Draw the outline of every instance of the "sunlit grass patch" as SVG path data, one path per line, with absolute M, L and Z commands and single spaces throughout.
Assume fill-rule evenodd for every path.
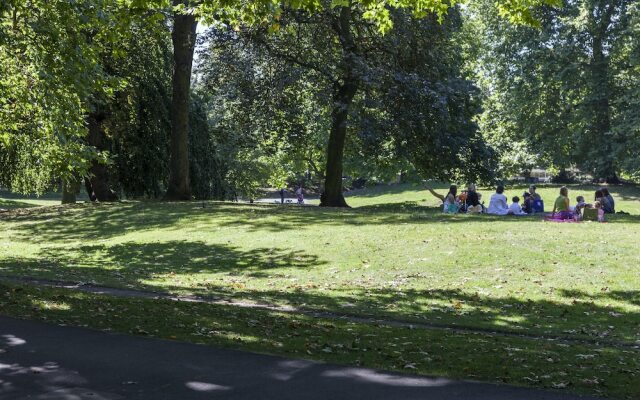
M 521 218 L 441 214 L 435 198 L 411 185 L 354 193 L 349 199 L 352 209 L 332 210 L 310 207 L 238 204 L 218 202 L 190 203 L 131 202 L 12 211 L 3 214 L 0 235 L 0 275 L 35 277 L 132 289 L 221 298 L 250 303 L 265 303 L 293 308 L 467 329 L 586 340 L 595 348 L 617 344 L 628 347 L 640 342 L 640 253 L 636 250 L 640 231 L 639 189 L 626 187 L 611 190 L 618 201 L 617 208 L 633 214 L 612 216 L 607 223 L 557 224 L 542 221 L 539 216 Z M 226 346 L 235 336 L 243 348 L 271 352 L 284 340 L 252 333 L 245 336 L 220 326 L 209 330 Z M 572 378 L 574 351 L 555 343 L 559 356 L 566 354 L 566 379 L 541 372 L 521 377 L 526 385 L 561 386 Z M 484 372 L 450 371 L 445 364 L 429 362 L 424 372 L 502 381 L 504 374 L 492 375 L 489 364 Z M 468 350 L 465 340 L 498 340 L 490 362 L 503 366 L 503 360 L 495 360 L 507 343 L 498 338 L 446 335 L 447 352 L 454 344 Z M 106 319 L 101 328 L 130 331 L 127 313 L 120 311 L 115 320 Z M 216 310 L 216 323 L 226 312 L 246 321 L 258 319 L 229 307 Z M 312 342 L 297 354 L 322 353 L 324 336 Z M 143 306 L 150 318 L 172 310 L 144 302 Z M 546 204 L 551 204 L 559 188 L 540 188 Z M 371 354 L 344 355 L 343 362 L 364 363 Z M 420 351 L 412 348 L 378 349 L 381 355 Z M 596 187 L 572 187 L 571 195 L 591 193 Z M 384 363 L 375 361 L 385 368 L 405 368 L 400 362 Z M 485 356 L 457 353 L 467 360 L 485 360 Z M 367 335 L 380 335 L 384 328 L 367 327 Z M 557 358 L 535 351 L 530 358 Z M 520 194 L 524 187 L 506 189 L 509 195 Z M 158 328 L 159 336 L 174 329 L 166 326 Z M 608 357 L 606 367 L 610 370 L 618 362 Z M 589 345 L 576 354 L 594 354 Z M 283 324 L 296 317 L 282 314 Z M 296 338 L 315 334 L 311 328 Z M 404 360 L 419 365 L 425 360 Z M 586 357 L 580 365 L 594 361 Z M 492 192 L 484 190 L 486 201 Z M 530 349 L 531 345 L 510 347 Z M 138 300 L 123 301 L 135 305 Z M 69 304 L 63 300 L 51 304 Z

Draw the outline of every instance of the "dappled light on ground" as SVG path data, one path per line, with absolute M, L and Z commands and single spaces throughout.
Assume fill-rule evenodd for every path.
M 185 383 L 185 386 L 190 389 L 199 392 L 212 392 L 227 391 L 232 389 L 231 387 L 227 386 L 210 383 L 204 382 L 191 381 Z
M 426 387 L 445 386 L 451 383 L 449 379 L 438 378 L 402 377 L 381 372 L 356 369 L 341 369 L 339 370 L 331 370 L 323 372 L 323 376 L 334 378 L 352 379 L 363 382 L 374 383 L 395 386 Z
M 66 286 L 87 285 L 121 288 L 117 295 L 137 296 L 138 291 L 151 291 L 232 302 L 221 312 L 247 316 L 243 321 L 204 317 L 211 305 L 199 304 L 187 312 L 181 306 L 160 311 L 156 303 L 141 305 L 150 315 L 123 329 L 133 334 L 161 335 L 176 329 L 165 323 L 149 328 L 158 311 L 179 319 L 196 318 L 198 329 L 189 328 L 187 340 L 286 353 L 292 347 L 299 356 L 330 357 L 340 355 L 352 363 L 364 362 L 370 354 L 361 354 L 362 346 L 351 339 L 335 342 L 333 334 L 349 338 L 349 328 L 338 329 L 291 321 L 310 318 L 313 311 L 332 319 L 343 317 L 375 336 L 382 329 L 363 319 L 383 319 L 388 327 L 395 321 L 397 330 L 414 324 L 448 334 L 447 341 L 460 339 L 466 343 L 484 343 L 481 335 L 497 332 L 502 340 L 554 340 L 559 344 L 586 346 L 579 354 L 592 355 L 587 346 L 609 346 L 616 349 L 609 356 L 623 358 L 640 343 L 640 275 L 636 272 L 640 260 L 636 240 L 640 233 L 636 191 L 623 187 L 613 195 L 620 199 L 617 208 L 634 211 L 637 215 L 616 215 L 608 218 L 609 223 L 547 224 L 538 216 L 520 218 L 479 215 L 443 215 L 434 200 L 406 185 L 393 192 L 380 191 L 349 199 L 357 208 L 345 210 L 222 203 L 146 203 L 92 204 L 10 211 L 0 216 L 5 228 L 0 234 L 0 275 L 66 281 Z M 84 300 L 61 295 L 49 298 L 31 298 L 29 302 L 39 316 L 76 320 Z M 374 366 L 411 370 L 425 361 L 398 359 L 392 352 L 421 354 L 421 350 L 400 343 L 416 343 L 414 339 L 398 340 L 399 349 L 376 350 Z M 91 308 L 99 328 L 110 329 L 132 313 L 130 309 L 115 312 L 108 307 Z M 514 365 L 521 369 L 524 358 L 556 359 L 526 345 L 510 345 Z M 424 372 L 474 378 L 473 374 L 431 365 Z M 256 310 L 264 316 L 263 320 L 234 305 L 273 305 L 271 310 Z M 461 359 L 487 358 L 500 365 L 492 350 L 466 355 Z M 531 378 L 535 384 L 547 384 L 543 373 Z M 577 192 L 588 194 L 593 187 L 572 187 Z M 543 196 L 553 197 L 557 188 L 543 189 Z M 281 322 L 293 331 L 277 334 Z M 420 356 L 439 362 L 430 350 Z M 325 329 L 319 340 L 308 338 Z M 10 295 L 22 296 L 20 289 Z
M 29 297 L 15 295 L 13 287 L 4 287 L 11 296 L 0 303 L 0 314 L 10 313 L 53 322 L 119 331 L 136 335 L 156 337 L 299 357 L 438 376 L 461 377 L 551 388 L 565 388 L 585 392 L 616 395 L 620 398 L 633 398 L 632 394 L 639 389 L 636 377 L 640 372 L 640 360 L 637 349 L 596 342 L 577 342 L 569 344 L 559 340 L 497 336 L 491 333 L 417 329 L 334 320 L 262 310 L 248 310 L 226 305 L 212 305 L 197 303 L 178 303 L 165 300 L 116 298 L 75 292 L 71 290 L 22 288 Z M 307 361 L 288 361 L 280 360 L 265 366 L 264 376 L 273 381 L 289 383 L 305 377 L 314 376 L 325 378 L 328 385 L 372 384 L 379 388 L 411 388 L 424 390 L 453 388 L 457 382 L 439 378 L 398 377 L 384 372 L 363 371 L 355 368 L 319 367 Z M 192 378 L 181 382 L 199 382 L 238 389 L 247 386 L 221 379 L 208 379 L 201 370 L 197 379 Z M 62 298 L 71 305 L 70 310 L 53 310 L 33 306 L 47 301 Z M 171 371 L 178 371 L 177 366 L 172 362 Z

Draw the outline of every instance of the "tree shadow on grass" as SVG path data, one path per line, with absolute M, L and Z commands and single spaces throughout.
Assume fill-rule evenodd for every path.
M 100 285 L 235 299 L 245 301 L 292 306 L 312 310 L 328 311 L 333 313 L 385 318 L 442 325 L 467 326 L 551 335 L 577 335 L 604 340 L 611 338 L 632 342 L 640 340 L 640 290 L 588 293 L 566 288 L 553 289 L 553 298 L 548 300 L 534 299 L 513 295 L 492 295 L 455 289 L 423 290 L 402 287 L 363 287 L 366 282 L 337 286 L 332 284 L 330 279 L 319 282 L 293 281 L 288 278 L 292 269 L 312 270 L 327 265 L 325 261 L 314 255 L 277 248 L 260 248 L 244 251 L 229 245 L 213 245 L 200 242 L 171 241 L 155 243 L 126 243 L 110 245 L 86 245 L 72 251 L 62 248 L 46 248 L 34 260 L 26 257 L 0 259 L 0 275 L 25 276 L 75 282 L 90 282 Z M 429 277 L 419 274 L 398 277 L 407 284 Z M 263 285 L 257 287 L 249 282 L 254 278 L 264 279 Z
M 197 282 L 197 274 L 218 273 L 226 273 L 230 275 L 251 274 L 254 278 L 266 275 L 268 271 L 282 269 L 313 269 L 326 263 L 316 256 L 275 248 L 258 248 L 246 251 L 231 246 L 206 244 L 201 242 L 171 241 L 155 243 L 127 243 L 111 245 L 94 245 L 82 246 L 71 251 L 53 248 L 45 249 L 39 254 L 37 260 L 26 258 L 6 258 L 0 261 L 0 273 L 22 276 L 34 276 L 48 279 L 93 281 L 119 285 L 128 284 L 150 288 L 147 282 L 155 280 L 172 279 L 192 281 Z
M 305 309 L 327 311 L 333 313 L 363 317 L 381 318 L 441 326 L 466 327 L 505 331 L 526 334 L 590 338 L 596 341 L 622 341 L 632 345 L 640 346 L 640 310 L 638 306 L 640 290 L 615 291 L 593 297 L 588 293 L 577 291 L 560 291 L 560 300 L 534 300 L 514 296 L 482 295 L 461 290 L 417 290 L 333 288 L 330 293 L 312 285 L 291 285 L 268 291 L 236 289 L 232 295 L 237 298 L 276 304 L 284 304 Z M 215 287 L 195 288 L 194 292 L 203 295 L 219 294 Z M 168 285 L 162 288 L 168 291 L 179 291 L 180 287 Z
M 186 232 L 218 234 L 217 228 L 240 228 L 248 232 L 272 232 L 313 230 L 318 227 L 337 226 L 377 226 L 381 225 L 462 223 L 467 224 L 485 223 L 497 221 L 509 223 L 542 222 L 542 217 L 538 215 L 529 217 L 474 215 L 448 215 L 441 213 L 439 207 L 423 207 L 414 202 L 382 204 L 351 209 L 331 209 L 311 207 L 282 207 L 270 205 L 247 205 L 228 203 L 206 203 L 204 209 L 200 203 L 127 202 L 123 203 L 94 205 L 89 204 L 66 207 L 51 207 L 0 214 L 0 221 L 17 222 L 12 228 L 12 235 L 25 240 L 36 239 L 49 242 L 77 240 L 89 241 L 113 238 L 132 232 L 145 232 L 173 228 Z M 615 215 L 608 218 L 609 223 L 640 223 L 640 215 Z
M 0 209 L 9 209 L 9 210 L 13 209 L 22 208 L 29 208 L 38 207 L 35 204 L 18 201 L 10 200 L 0 199 Z
M 0 298 L 0 309 L 5 313 L 33 319 L 41 319 L 67 325 L 76 325 L 142 335 L 278 354 L 296 358 L 312 358 L 326 361 L 408 372 L 407 365 L 412 365 L 409 372 L 550 388 L 566 387 L 565 393 L 548 393 L 545 398 L 568 398 L 566 390 L 632 399 L 640 388 L 636 377 L 640 370 L 640 363 L 636 352 L 619 347 L 590 344 L 577 344 L 570 346 L 560 342 L 437 330 L 410 329 L 288 314 L 268 310 L 242 309 L 233 306 L 174 302 L 162 300 L 117 298 L 109 296 L 99 296 L 65 290 L 9 286 L 0 283 L 0 287 L 7 295 Z M 355 369 L 340 371 L 336 366 L 314 366 L 332 372 L 322 377 L 358 378 L 348 386 L 352 389 L 359 383 L 375 384 L 384 398 L 385 383 L 394 387 L 396 395 L 404 381 L 379 372 L 360 373 Z M 186 351 L 168 351 L 179 344 L 159 341 L 141 342 L 129 350 L 134 353 L 145 346 L 163 346 L 150 354 L 134 356 L 134 369 L 139 371 L 146 364 L 167 362 L 166 358 L 158 359 L 157 354 L 176 354 L 173 367 L 181 380 L 184 366 L 180 360 Z M 314 374 L 283 359 L 276 367 L 266 359 L 255 366 L 261 378 L 269 377 L 291 386 L 297 377 Z M 215 373 L 205 369 L 218 355 L 209 355 L 207 347 L 201 347 L 185 366 L 191 374 L 196 367 L 200 374 Z M 421 398 L 431 393 L 440 398 L 452 398 L 451 393 L 432 391 L 445 384 L 441 381 L 419 385 L 419 377 L 406 381 L 411 388 L 419 388 L 414 398 Z M 229 360 L 223 359 L 232 369 L 252 364 L 241 360 L 246 354 L 237 354 Z M 31 345 L 34 328 L 21 332 L 6 332 Z M 92 343 L 76 339 L 72 332 L 70 341 L 61 344 L 63 354 L 68 354 L 69 343 Z M 230 386 L 244 385 L 243 378 L 234 383 L 224 380 L 214 382 Z M 126 336 L 110 335 L 108 341 L 130 340 Z M 505 398 L 518 398 L 517 389 L 512 389 Z M 327 385 L 337 384 L 335 379 L 321 379 Z M 305 360 L 296 365 L 314 369 Z M 460 398 L 468 398 L 470 392 L 463 390 Z M 107 348 L 128 348 L 122 345 L 113 344 Z M 15 379 L 11 375 L 3 376 L 10 382 Z M 473 392 L 479 395 L 480 385 Z M 118 377 L 118 382 L 127 379 Z

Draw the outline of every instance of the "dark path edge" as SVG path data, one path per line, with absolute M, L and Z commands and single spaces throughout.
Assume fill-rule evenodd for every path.
M 73 282 L 52 280 L 29 277 L 20 277 L 0 275 L 0 281 L 22 284 L 76 290 L 89 293 L 125 298 L 140 298 L 168 300 L 182 302 L 190 302 L 229 306 L 241 308 L 265 310 L 332 320 L 338 320 L 371 325 L 380 325 L 401 328 L 446 331 L 456 333 L 461 333 L 483 335 L 495 337 L 505 337 L 544 341 L 550 341 L 568 344 L 576 344 L 602 346 L 640 351 L 640 342 L 636 343 L 605 339 L 578 338 L 559 335 L 540 335 L 470 326 L 427 323 L 394 319 L 389 319 L 346 313 L 340 313 L 272 304 L 245 302 L 223 297 L 181 296 L 163 292 L 159 292 L 111 287 L 79 282 Z
M 113 331 L 103 331 L 92 328 L 67 325 L 58 325 L 48 321 L 40 321 L 0 315 L 0 334 L 16 331 L 30 332 L 40 339 L 35 349 L 27 350 L 26 359 L 48 357 L 47 346 L 53 346 L 58 354 L 70 351 L 64 347 L 72 348 L 72 354 L 82 354 L 76 346 L 88 343 L 111 357 L 119 358 L 119 363 L 134 363 L 127 367 L 141 370 L 140 366 L 135 365 L 135 357 L 121 359 L 119 353 L 128 351 L 117 345 L 104 346 L 105 342 L 116 342 L 126 345 L 134 354 L 139 348 L 147 349 L 154 346 L 169 346 L 180 351 L 176 354 L 184 355 L 184 351 L 205 358 L 207 365 L 199 364 L 197 360 L 188 360 L 188 369 L 206 368 L 215 373 L 226 368 L 237 360 L 246 367 L 239 373 L 222 372 L 222 376 L 236 375 L 240 376 L 252 370 L 245 368 L 253 365 L 256 369 L 265 368 L 271 371 L 273 364 L 284 363 L 302 364 L 302 368 L 316 370 L 300 374 L 303 380 L 302 390 L 313 391 L 308 394 L 315 399 L 343 399 L 392 400 L 396 399 L 409 400 L 416 398 L 427 400 L 458 400 L 467 399 L 491 400 L 604 400 L 601 398 L 588 395 L 516 385 L 427 375 L 419 375 L 403 372 L 389 371 L 373 368 L 353 367 L 347 364 L 338 364 L 300 358 L 293 359 L 277 355 L 216 347 L 208 345 L 177 341 L 160 338 L 135 336 Z M 339 397 L 326 397 L 321 386 L 315 387 L 320 376 L 317 370 L 323 371 L 330 370 L 356 373 L 347 379 L 354 381 L 339 384 L 333 387 L 333 395 L 339 394 Z M 358 372 L 372 373 L 400 381 L 405 380 L 410 381 L 404 386 L 395 381 L 389 387 L 383 388 L 384 384 L 372 381 L 375 391 L 368 390 L 365 396 L 352 392 L 360 382 Z M 247 397 L 245 392 L 239 396 L 233 393 L 229 396 L 221 395 L 222 398 L 255 400 L 268 393 L 264 398 L 273 399 L 273 392 L 258 385 L 259 393 L 254 393 L 256 384 L 251 383 L 246 389 L 252 393 Z M 170 363 L 169 376 L 173 378 L 184 373 L 184 361 L 173 359 L 157 351 L 153 353 L 154 359 Z M 166 389 L 156 385 L 151 393 L 144 394 L 141 389 L 130 397 L 137 399 L 176 399 L 175 395 L 169 387 L 169 393 L 162 392 Z M 92 368 L 96 368 L 100 376 L 108 376 L 100 363 L 101 358 L 92 352 L 89 359 Z M 72 397 L 82 400 L 95 398 L 94 389 L 80 388 L 89 391 L 88 396 Z M 278 400 L 303 398 L 294 393 L 294 397 L 276 392 Z M 107 393 L 106 398 L 98 395 L 99 399 L 112 400 L 120 400 L 124 397 L 117 394 L 113 398 Z M 0 359 L 17 352 L 0 352 Z M 50 386 L 46 389 L 57 394 L 59 389 L 54 386 Z M 138 385 L 138 382 L 122 381 L 122 385 Z M 147 368 L 146 360 L 138 357 L 137 362 L 141 362 L 143 367 Z M 434 394 L 428 392 L 437 386 L 443 387 Z M 23 379 L 30 380 L 30 374 L 18 374 Z M 41 337 L 45 337 L 50 345 L 43 346 Z M 433 382 L 426 385 L 419 385 L 415 381 Z M 290 391 L 286 385 L 275 389 Z M 300 390 L 301 386 L 294 384 L 293 391 Z M 227 360 L 216 366 L 216 359 Z M 71 345 L 61 345 L 63 339 Z M 8 397 L 11 399 L 24 399 L 24 397 Z M 0 341 L 0 349 L 6 348 Z M 69 389 L 69 383 L 62 385 Z M 428 391 L 421 394 L 421 388 Z M 71 372 L 78 375 L 80 370 Z M 76 340 L 81 336 L 86 340 Z M 401 393 L 405 388 L 409 393 Z M 18 354 L 17 358 L 26 358 Z M 69 382 L 73 387 L 77 383 Z M 163 377 L 159 374 L 156 379 Z

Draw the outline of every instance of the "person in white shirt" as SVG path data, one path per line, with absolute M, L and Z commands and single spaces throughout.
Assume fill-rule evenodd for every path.
M 519 203 L 520 202 L 520 198 L 518 196 L 514 196 L 512 199 L 512 203 L 509 207 L 509 209 L 508 213 L 514 215 L 527 215 L 527 213 L 522 210 L 522 208 Z
M 509 208 L 507 204 L 507 198 L 504 194 L 504 187 L 501 185 L 499 185 L 496 190 L 496 192 L 491 197 L 488 209 L 487 210 L 487 214 L 500 215 L 507 215 L 509 212 Z

